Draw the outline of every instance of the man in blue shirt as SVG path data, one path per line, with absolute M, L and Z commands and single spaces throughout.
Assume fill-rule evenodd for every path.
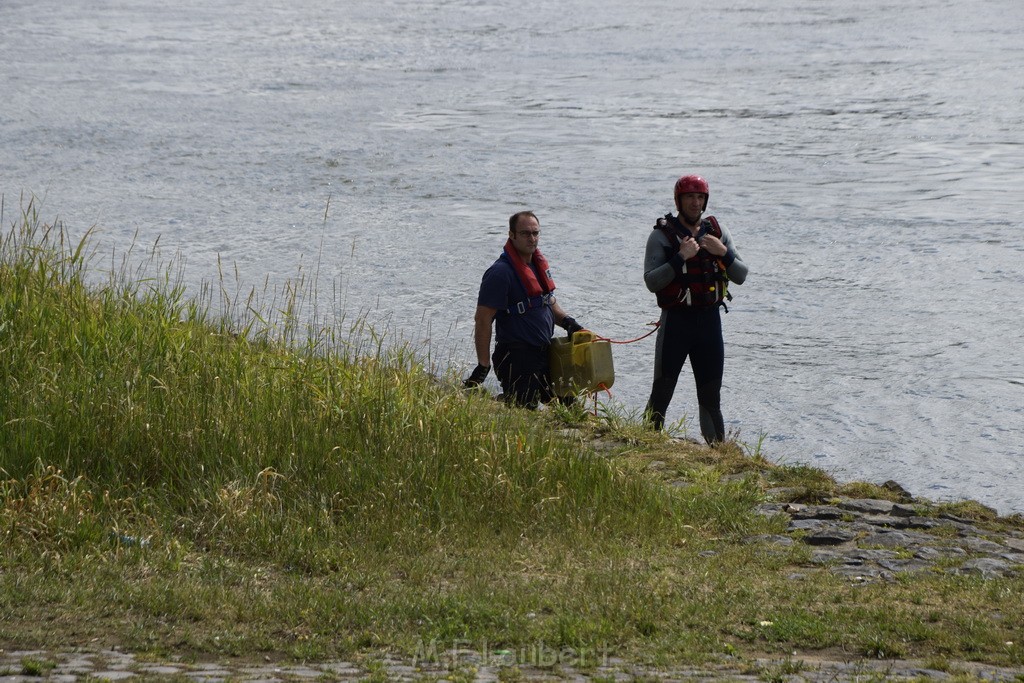
M 555 288 L 547 261 L 538 249 L 540 233 L 539 220 L 532 211 L 521 211 L 509 218 L 509 236 L 502 254 L 487 270 L 482 278 L 475 315 L 474 338 L 478 364 L 464 384 L 467 388 L 477 386 L 483 382 L 490 370 L 492 361 L 507 403 L 534 408 L 541 402 L 549 402 L 553 397 L 550 385 L 548 350 L 555 323 L 565 329 L 570 336 L 583 328 L 560 307 L 553 294 Z M 495 352 L 489 358 L 492 322 L 496 331 Z

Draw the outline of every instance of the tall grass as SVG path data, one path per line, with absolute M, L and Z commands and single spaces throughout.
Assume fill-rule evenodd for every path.
M 92 522 L 60 535 L 64 543 L 87 543 L 132 519 L 137 536 L 185 534 L 194 544 L 299 563 L 330 562 L 331 550 L 356 541 L 386 545 L 440 535 L 649 534 L 679 523 L 675 502 L 662 488 L 618 470 L 606 460 L 556 438 L 535 416 L 504 408 L 432 376 L 405 346 L 391 346 L 358 321 L 348 331 L 302 323 L 300 312 L 311 285 L 289 285 L 273 308 L 257 308 L 254 297 L 226 300 L 228 311 L 211 315 L 211 298 L 188 298 L 172 263 L 155 276 L 143 277 L 123 266 L 105 285 L 91 285 L 90 235 L 74 244 L 60 223 L 42 224 L 31 201 L 0 242 L 0 464 L 5 501 L 24 500 L 32 492 L 63 490 Z
M 60 224 L 43 224 L 31 200 L 0 238 L 0 615 L 0 642 L 18 650 L 114 643 L 138 650 L 327 658 L 387 648 L 415 656 L 437 643 L 586 649 L 657 661 L 705 661 L 716 656 L 842 647 L 843 652 L 923 654 L 1021 664 L 1021 578 L 986 583 L 942 574 L 865 587 L 807 566 L 808 549 L 743 542 L 751 533 L 779 532 L 784 521 L 754 515 L 762 475 L 778 485 L 800 485 L 816 500 L 836 490 L 825 474 L 792 468 L 781 473 L 733 444 L 713 449 L 672 443 L 622 415 L 605 415 L 618 443 L 600 457 L 585 443 L 557 436 L 568 420 L 585 434 L 592 426 L 583 409 L 534 413 L 509 408 L 427 372 L 419 356 L 357 319 L 345 326 L 322 324 L 314 306 L 316 282 L 301 278 L 269 296 L 232 294 L 223 279 L 189 298 L 174 263 L 161 267 L 156 250 L 93 269 L 91 236 L 72 242 Z

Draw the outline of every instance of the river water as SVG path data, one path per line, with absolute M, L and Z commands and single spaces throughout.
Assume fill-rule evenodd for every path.
M 499 0 L 178 0 L 0 0 L 0 185 L 8 228 L 23 196 L 34 192 L 48 221 L 59 217 L 75 235 L 95 226 L 100 254 L 159 242 L 164 253 L 179 253 L 191 289 L 224 277 L 240 291 L 273 289 L 301 272 L 317 282 L 316 312 L 369 320 L 388 338 L 416 345 L 440 371 L 464 374 L 472 365 L 472 316 L 480 275 L 501 249 L 509 214 L 524 207 L 537 211 L 563 306 L 590 330 L 623 341 L 645 333 L 658 312 L 642 281 L 643 248 L 655 218 L 671 209 L 671 188 L 678 174 L 697 171 L 711 182 L 710 211 L 729 229 L 751 270 L 724 319 L 727 350 L 723 403 L 728 429 L 776 462 L 812 464 L 843 480 L 898 481 L 913 493 L 939 500 L 976 499 L 1004 512 L 1024 512 L 1024 289 L 1020 273 L 1024 216 L 1024 6 L 1017 0 L 866 0 L 856 3 L 798 0 L 679 1 Z M 649 391 L 654 339 L 614 346 L 616 377 L 610 406 L 639 412 Z M 691 375 L 685 368 L 668 419 L 689 419 L 688 434 L 698 437 Z

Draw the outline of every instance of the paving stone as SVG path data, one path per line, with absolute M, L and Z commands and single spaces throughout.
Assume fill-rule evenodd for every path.
M 182 673 L 183 669 L 177 666 L 161 665 L 148 665 L 139 667 L 139 671 L 148 674 L 162 676 L 170 676 Z
M 827 527 L 830 524 L 826 521 L 814 519 L 801 519 L 799 520 L 791 520 L 789 524 L 789 530 L 793 531 L 806 530 L 815 530 Z
M 965 538 L 961 543 L 962 547 L 971 552 L 984 553 L 1002 553 L 1007 550 L 1006 546 L 988 540 L 983 538 L 972 538 Z
M 939 521 L 932 518 L 916 516 L 913 516 L 908 518 L 903 528 L 920 529 L 926 530 L 935 528 L 943 524 Z
M 981 534 L 980 528 L 972 524 L 941 519 L 936 521 L 936 526 L 949 527 L 955 528 L 961 537 L 977 536 Z
M 232 678 L 237 680 L 254 681 L 260 681 L 264 683 L 268 683 L 272 681 L 280 681 L 284 679 L 284 674 L 279 668 L 273 667 L 269 666 L 243 666 L 234 669 Z
M 841 509 L 869 515 L 889 515 L 893 509 L 894 505 L 891 501 L 871 499 L 848 499 L 840 502 L 837 506 Z
M 361 670 L 349 662 L 328 662 L 330 663 L 323 664 L 321 668 L 326 672 L 340 676 L 355 676 L 360 674 Z
M 320 678 L 324 675 L 323 671 L 314 669 L 306 666 L 302 666 L 298 667 L 292 667 L 285 670 L 286 675 L 291 678 L 308 679 L 315 679 Z
M 880 561 L 895 559 L 899 556 L 896 551 L 883 549 L 872 549 L 854 548 L 843 552 L 844 556 L 862 561 L 880 562 Z
M 879 521 L 884 521 L 884 526 L 897 530 L 932 529 L 935 525 L 931 524 L 922 523 L 923 518 L 907 517 L 902 517 L 895 515 L 891 515 L 883 519 L 880 518 Z M 883 524 L 876 524 L 876 526 L 883 526 Z
M 955 572 L 968 575 L 979 575 L 983 578 L 989 579 L 1002 577 L 1008 575 L 1011 571 L 1011 567 L 1009 563 L 1001 559 L 985 558 L 979 558 L 966 561 Z
M 859 581 L 869 581 L 881 579 L 891 580 L 892 576 L 890 573 L 878 567 L 862 565 L 838 565 L 829 568 L 830 573 L 835 574 Z
M 881 546 L 887 548 L 906 548 L 924 544 L 934 540 L 934 538 L 928 535 L 914 532 L 896 531 L 883 531 L 864 538 L 860 540 L 860 545 L 871 546 Z
M 971 520 L 954 515 L 950 513 L 941 513 L 937 516 L 941 519 L 949 521 L 959 525 L 973 526 L 973 522 Z
M 922 572 L 927 571 L 934 568 L 934 563 L 918 559 L 887 559 L 877 562 L 880 566 L 895 573 Z
M 791 547 L 794 543 L 792 538 L 786 535 L 770 534 L 763 535 L 757 535 L 744 538 L 744 542 L 750 544 L 764 543 L 780 547 Z
M 938 560 L 954 557 L 961 557 L 966 555 L 966 551 L 958 547 L 939 547 L 923 546 L 915 549 L 915 557 L 924 560 L 934 562 Z
M 795 510 L 791 513 L 794 519 L 806 519 L 837 520 L 842 519 L 844 513 L 839 507 L 831 506 L 807 506 L 802 509 Z
M 133 672 L 125 670 L 116 670 L 110 669 L 96 672 L 90 675 L 90 677 L 102 680 L 115 681 L 128 679 L 137 676 L 137 674 Z
M 858 535 L 852 531 L 836 527 L 829 527 L 823 528 L 805 536 L 802 540 L 809 545 L 840 545 L 854 540 Z
M 846 564 L 846 557 L 840 552 L 832 550 L 815 550 L 812 554 L 810 561 L 811 563 L 820 565 L 831 564 Z
M 92 671 L 96 668 L 94 664 L 88 657 L 76 657 L 57 665 L 54 671 L 59 674 L 64 674 L 75 675 L 84 674 Z
M 784 508 L 789 504 L 772 502 L 759 504 L 755 509 L 755 512 L 763 516 L 772 516 L 778 514 L 784 514 Z
M 1024 539 L 1013 537 L 1009 537 L 1004 539 L 1003 543 L 1006 547 L 1018 552 L 1024 553 Z
M 909 526 L 907 518 L 902 518 L 889 515 L 881 515 L 873 514 L 871 515 L 865 515 L 859 518 L 859 521 L 875 527 L 908 528 Z

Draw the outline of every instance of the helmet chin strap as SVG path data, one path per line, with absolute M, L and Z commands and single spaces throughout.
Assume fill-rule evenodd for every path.
M 693 227 L 700 225 L 703 212 L 699 212 L 693 222 L 691 222 L 688 216 L 681 210 L 679 212 L 680 222 L 687 226 Z

